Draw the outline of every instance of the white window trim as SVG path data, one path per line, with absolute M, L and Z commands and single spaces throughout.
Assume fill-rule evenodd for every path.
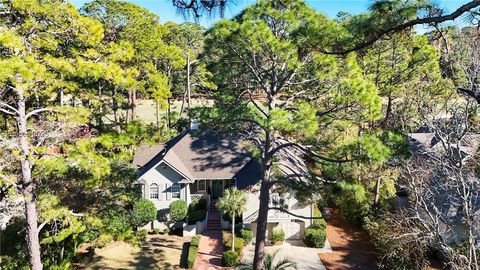
M 181 199 L 181 187 L 179 183 L 175 183 L 173 184 L 172 184 L 170 188 L 171 194 L 171 198 L 174 199 Z M 174 187 L 177 188 L 178 188 L 178 192 L 176 191 L 174 193 Z M 177 193 L 178 193 L 178 196 L 178 197 L 174 195 Z
M 159 192 L 160 190 L 159 185 L 155 183 L 151 183 L 153 184 L 150 184 L 149 189 L 149 199 L 152 200 L 159 200 L 160 196 Z M 152 193 L 152 187 L 156 187 L 157 189 L 157 190 L 156 194 L 157 198 L 152 198 L 152 194 L 153 195 L 156 193 Z
M 197 191 L 201 191 L 205 192 L 207 187 L 207 183 L 206 180 L 197 180 Z M 202 189 L 200 189 L 200 184 L 199 186 L 200 181 L 203 181 L 204 183 L 204 188 Z
M 166 186 L 165 193 L 166 191 L 166 198 L 167 196 L 166 200 L 168 201 L 172 200 L 172 194 L 171 185 L 167 184 L 165 184 Z

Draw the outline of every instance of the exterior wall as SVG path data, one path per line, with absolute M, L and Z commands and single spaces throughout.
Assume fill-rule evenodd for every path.
M 311 217 L 313 213 L 312 205 L 303 205 L 298 202 L 292 195 L 289 200 L 288 207 L 289 205 L 288 211 L 300 216 Z M 305 222 L 306 227 L 310 226 L 314 222 L 309 218 L 307 219 L 295 217 L 283 212 L 270 210 L 268 218 L 268 222 L 280 222 L 286 220 L 290 220 L 295 219 L 300 220 Z M 256 193 L 248 192 L 247 210 L 243 214 L 244 220 L 251 216 L 255 216 L 258 210 L 259 206 L 259 192 L 254 192 Z
M 150 200 L 154 203 L 158 211 L 158 217 L 161 218 L 167 211 L 170 204 L 174 201 L 179 199 L 172 196 L 171 189 L 172 184 L 177 183 L 184 178 L 178 173 L 162 162 L 156 167 L 150 170 L 140 177 L 138 181 L 141 185 L 143 198 Z M 180 199 L 187 201 L 188 203 L 190 195 L 189 186 L 190 185 L 180 184 L 181 187 L 180 192 Z M 168 227 L 161 221 L 157 220 L 152 223 L 150 223 L 143 227 L 145 229 L 164 229 Z M 153 184 L 157 184 L 159 188 L 159 199 L 150 199 L 150 186 Z
M 275 229 L 281 229 L 285 231 L 288 223 L 295 222 L 299 223 L 300 227 L 300 238 L 303 238 L 304 230 L 314 222 L 311 218 L 301 218 L 295 217 L 283 212 L 270 210 L 268 217 L 267 231 L 266 233 L 267 239 L 272 239 L 272 231 Z M 257 224 L 255 223 L 259 205 L 259 192 L 252 193 L 248 193 L 247 210 L 243 214 L 244 226 L 253 230 L 254 232 L 254 237 L 256 234 L 256 228 Z M 291 195 L 288 201 L 289 212 L 306 217 L 311 217 L 313 213 L 312 205 L 302 205 Z M 256 217 L 250 220 L 249 217 Z

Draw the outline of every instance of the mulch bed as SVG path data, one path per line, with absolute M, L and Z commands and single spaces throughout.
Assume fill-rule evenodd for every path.
M 332 208 L 331 211 L 331 218 L 327 220 L 327 226 L 326 230 L 328 239 L 334 253 L 326 253 L 318 254 L 321 260 L 327 270 L 344 270 L 348 269 L 371 270 L 377 270 L 377 256 L 368 236 L 364 231 L 348 223 L 340 214 L 338 209 Z

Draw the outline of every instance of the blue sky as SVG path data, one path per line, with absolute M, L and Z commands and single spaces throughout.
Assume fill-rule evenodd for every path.
M 368 7 L 372 0 L 305 0 L 309 5 L 318 11 L 331 17 L 335 17 L 339 11 L 344 11 L 353 14 L 361 13 L 367 11 Z M 176 10 L 172 5 L 172 0 L 126 0 L 148 9 L 159 16 L 162 22 L 171 21 L 180 23 L 185 21 L 182 15 L 177 14 Z M 239 13 L 242 9 L 251 4 L 255 3 L 255 0 L 237 0 L 238 4 L 229 8 L 226 12 L 226 18 L 230 18 Z M 436 0 L 440 7 L 444 8 L 449 13 L 469 0 Z M 199 22 L 203 25 L 208 27 L 214 23 L 219 18 L 215 17 L 213 18 L 204 18 Z M 76 6 L 80 7 L 90 0 L 71 0 Z

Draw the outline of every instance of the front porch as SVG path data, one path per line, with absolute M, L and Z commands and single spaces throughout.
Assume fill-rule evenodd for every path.
M 187 203 L 191 203 L 194 200 L 198 200 L 208 195 L 215 199 L 223 196 L 224 190 L 236 185 L 235 179 L 226 179 L 224 180 L 197 180 L 194 182 L 188 184 L 186 189 L 189 194 L 187 197 Z

